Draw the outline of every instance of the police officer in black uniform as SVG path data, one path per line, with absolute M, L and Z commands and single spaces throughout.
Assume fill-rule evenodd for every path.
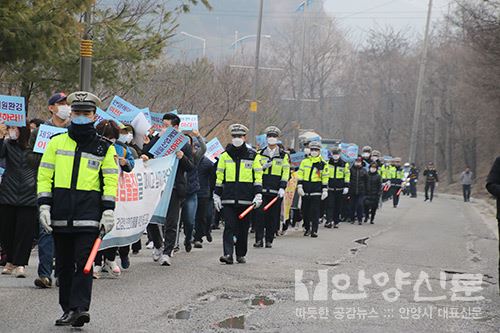
M 96 108 L 100 102 L 96 95 L 81 91 L 69 95 L 67 100 L 71 107 L 71 123 L 67 132 L 52 137 L 42 157 L 38 172 L 38 182 L 37 187 L 41 226 L 49 233 L 53 232 L 54 238 L 56 259 L 60 268 L 59 275 L 59 302 L 64 313 L 55 323 L 56 326 L 66 326 L 81 327 L 91 319 L 88 311 L 90 306 L 92 286 L 92 273 L 84 274 L 83 269 L 88 258 L 93 244 L 99 233 L 106 234 L 113 228 L 115 201 L 118 183 L 118 165 L 115 159 L 116 151 L 111 141 L 98 135 L 94 126 Z

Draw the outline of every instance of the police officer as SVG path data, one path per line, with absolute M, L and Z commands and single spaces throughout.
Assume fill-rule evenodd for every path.
M 264 231 L 265 233 L 265 247 L 271 249 L 275 233 L 278 231 L 280 224 L 280 215 L 282 198 L 284 197 L 287 184 L 290 174 L 290 167 L 289 158 L 285 151 L 278 146 L 278 141 L 281 134 L 280 129 L 275 126 L 270 126 L 265 129 L 265 133 L 267 138 L 267 146 L 259 152 L 260 160 L 263 170 L 263 207 L 278 196 L 279 198 L 265 213 L 262 208 L 256 211 L 256 241 L 253 247 L 263 247 Z
M 302 209 L 305 231 L 304 236 L 310 236 L 314 238 L 318 237 L 317 233 L 320 215 L 321 200 L 325 200 L 328 196 L 328 169 L 326 163 L 320 155 L 321 145 L 320 141 L 313 141 L 309 143 L 310 155 L 301 162 L 298 173 L 298 183 L 297 192 L 302 198 Z
M 71 107 L 71 123 L 67 133 L 54 136 L 48 144 L 41 161 L 38 173 L 38 202 L 40 206 L 40 223 L 47 232 L 53 232 L 55 247 L 56 260 L 60 266 L 59 279 L 59 302 L 64 313 L 55 323 L 56 326 L 69 326 L 80 327 L 90 321 L 89 310 L 92 286 L 92 272 L 85 276 L 83 269 L 91 250 L 92 246 L 100 231 L 104 234 L 110 232 L 114 225 L 115 198 L 118 184 L 118 167 L 115 158 L 116 152 L 111 142 L 97 134 L 94 125 L 96 108 L 101 101 L 94 95 L 87 92 L 79 91 L 68 96 L 67 100 Z
M 390 198 L 391 194 L 392 194 L 390 189 L 391 181 L 392 176 L 395 171 L 395 167 L 392 164 L 392 160 L 387 159 L 383 159 L 383 164 L 380 168 L 379 173 L 381 175 L 383 184 L 382 201 L 386 201 Z
M 340 221 L 340 215 L 343 202 L 343 196 L 348 194 L 348 190 L 350 178 L 350 168 L 349 163 L 343 161 L 340 157 L 340 148 L 336 147 L 331 150 L 332 156 L 328 163 L 328 175 L 329 179 L 328 182 L 327 215 L 327 222 L 324 227 L 331 228 L 333 223 L 333 227 L 337 228 Z
M 402 193 L 403 185 L 403 181 L 405 178 L 404 172 L 401 165 L 401 158 L 397 157 L 392 160 L 392 167 L 390 170 L 390 178 L 391 188 L 390 190 L 392 195 L 393 201 L 393 207 L 396 209 L 399 203 L 400 194 Z
M 240 124 L 234 124 L 229 127 L 232 138 L 232 143 L 227 145 L 226 150 L 219 158 L 217 165 L 216 176 L 216 186 L 214 196 L 214 205 L 219 212 L 224 206 L 223 213 L 225 224 L 223 235 L 223 256 L 220 257 L 220 262 L 228 264 L 233 264 L 233 251 L 235 247 L 236 259 L 238 263 L 246 263 L 246 258 L 250 216 L 246 215 L 241 221 L 238 216 L 250 205 L 254 205 L 255 210 L 262 205 L 262 166 L 260 162 L 260 156 L 252 149 L 247 147 L 245 143 L 248 128 Z

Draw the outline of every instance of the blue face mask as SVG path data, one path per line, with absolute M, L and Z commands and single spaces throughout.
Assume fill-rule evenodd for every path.
M 72 117 L 71 120 L 73 124 L 78 125 L 84 125 L 88 124 L 93 123 L 93 120 L 83 115 L 79 115 L 81 116 Z

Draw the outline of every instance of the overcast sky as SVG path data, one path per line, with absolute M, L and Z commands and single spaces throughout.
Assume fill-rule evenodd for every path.
M 350 31 L 350 35 L 357 43 L 365 39 L 368 29 L 389 25 L 398 30 L 406 29 L 412 35 L 423 34 L 427 9 L 428 0 L 313 0 L 310 10 L 312 15 L 323 7 L 328 14 L 336 18 L 341 26 Z M 259 0 L 209 0 L 214 9 L 210 12 L 201 6 L 195 7 L 190 14 L 182 15 L 179 20 L 180 26 L 179 32 L 183 31 L 206 39 L 206 52 L 209 57 L 214 57 L 231 52 L 231 44 L 235 39 L 235 32 L 238 31 L 238 37 L 256 33 Z M 286 23 L 297 19 L 298 14 L 295 10 L 302 0 L 264 0 L 263 34 L 276 34 Z M 202 55 L 202 43 L 198 40 L 179 34 L 175 39 L 174 47 L 190 57 Z M 450 0 L 433 0 L 433 21 L 441 20 L 447 11 Z M 250 39 L 243 46 L 248 49 L 254 47 L 254 41 Z M 270 41 L 265 40 L 263 47 Z

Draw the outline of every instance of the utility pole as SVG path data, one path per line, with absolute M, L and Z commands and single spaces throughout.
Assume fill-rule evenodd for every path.
M 84 32 L 80 44 L 80 89 L 83 91 L 91 91 L 91 79 L 92 65 L 93 43 L 90 32 L 91 28 L 91 23 L 92 5 L 89 6 L 84 14 Z
M 294 144 L 298 146 L 299 127 L 300 129 L 301 124 L 303 109 L 303 89 L 304 71 L 305 55 L 306 33 L 307 27 L 306 16 L 306 12 L 308 5 L 308 0 L 304 0 L 303 15 L 302 38 L 301 50 L 300 59 L 301 57 L 300 63 L 301 67 L 300 68 L 299 82 L 298 97 L 298 107 L 296 107 L 296 118 L 297 126 L 294 137 L 295 137 Z
M 427 61 L 427 57 L 429 33 L 430 21 L 431 17 L 432 5 L 432 0 L 429 0 L 427 18 L 426 22 L 424 40 L 423 51 L 421 57 L 420 67 L 417 87 L 417 91 L 415 105 L 411 135 L 410 142 L 409 163 L 416 163 L 416 156 L 418 137 L 419 121 L 420 119 L 424 80 Z
M 256 143 L 255 132 L 256 134 L 256 114 L 258 110 L 257 92 L 258 88 L 259 72 L 259 63 L 260 51 L 261 35 L 263 15 L 263 8 L 264 0 L 260 0 L 259 15 L 257 31 L 255 62 L 254 71 L 254 81 L 252 95 L 252 101 L 251 99 L 249 110 L 251 114 L 251 129 L 250 127 L 251 142 Z

